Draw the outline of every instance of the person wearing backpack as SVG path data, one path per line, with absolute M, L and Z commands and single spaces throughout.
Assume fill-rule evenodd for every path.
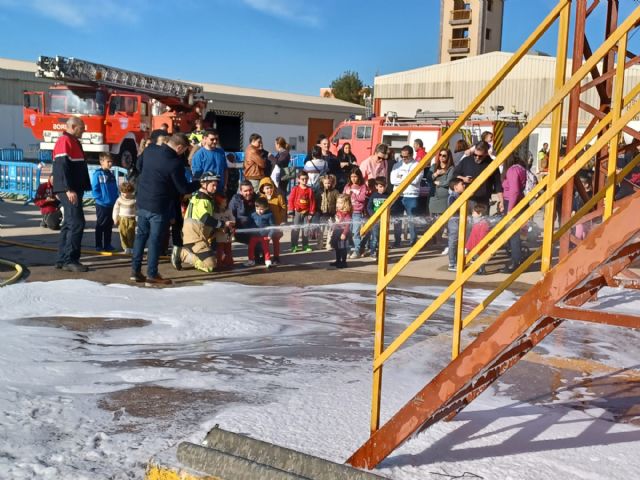
M 502 184 L 504 204 L 504 213 L 507 213 L 515 208 L 515 206 L 525 197 L 525 189 L 527 182 L 527 170 L 523 161 L 513 154 L 507 161 L 504 168 L 502 178 Z M 518 230 L 509 240 L 511 259 L 502 271 L 504 273 L 513 273 L 522 262 L 520 234 Z

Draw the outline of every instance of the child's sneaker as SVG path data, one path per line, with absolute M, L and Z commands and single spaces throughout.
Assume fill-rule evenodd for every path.
M 300 251 L 300 248 L 297 246 L 292 246 L 291 249 L 291 253 L 296 253 Z
M 304 246 L 303 249 L 304 252 L 312 252 L 313 250 L 313 248 L 311 246 L 307 245 L 308 246 Z
M 116 250 L 115 249 L 112 245 L 109 245 L 104 247 L 104 251 L 108 252 L 112 252 Z
M 357 259 L 361 256 L 359 252 L 355 252 L 355 251 L 351 253 L 348 258 L 353 259 Z
M 253 260 L 249 260 L 242 264 L 246 267 L 251 267 L 255 266 L 255 261 Z
M 442 255 L 448 255 L 449 249 L 448 247 L 445 247 L 441 254 Z
M 449 265 L 448 267 L 448 271 L 455 272 L 457 271 L 457 269 L 456 265 Z
M 279 257 L 272 257 L 271 261 L 271 265 L 274 266 L 276 266 L 280 264 L 280 262 Z
M 272 266 L 272 261 L 270 260 L 265 260 L 265 268 L 268 269 Z

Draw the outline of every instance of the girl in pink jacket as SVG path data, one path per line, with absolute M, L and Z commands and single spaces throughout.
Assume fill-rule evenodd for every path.
M 352 227 L 354 248 L 349 258 L 355 259 L 360 257 L 362 252 L 362 238 L 360 234 L 360 229 L 364 222 L 367 193 L 367 188 L 361 171 L 358 167 L 354 167 L 350 173 L 349 180 L 344 189 L 343 193 L 350 196 L 352 207 Z

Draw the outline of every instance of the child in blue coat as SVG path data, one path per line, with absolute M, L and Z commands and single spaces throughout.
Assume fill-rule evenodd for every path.
M 100 168 L 94 172 L 91 181 L 93 194 L 96 206 L 96 215 L 95 244 L 96 250 L 113 251 L 114 249 L 111 243 L 112 229 L 114 224 L 112 216 L 114 205 L 119 196 L 118 186 L 115 176 L 111 170 L 113 163 L 112 156 L 108 153 L 101 153 L 99 156 Z

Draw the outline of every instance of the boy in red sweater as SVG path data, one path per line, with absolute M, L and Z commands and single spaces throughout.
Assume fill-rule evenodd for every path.
M 311 220 L 316 211 L 316 205 L 314 192 L 308 185 L 309 175 L 303 171 L 298 174 L 298 184 L 291 190 L 288 200 L 288 214 L 294 216 L 293 225 L 307 225 Z M 300 251 L 298 245 L 299 233 L 299 229 L 292 229 L 291 236 L 291 252 L 294 253 Z M 312 251 L 312 249 L 308 244 L 308 233 L 306 227 L 302 227 L 302 232 L 303 242 L 302 251 Z
M 47 228 L 54 230 L 61 230 L 62 213 L 60 207 L 60 202 L 55 198 L 55 194 L 53 192 L 53 175 L 50 175 L 45 183 L 40 184 L 37 190 L 36 196 L 34 200 L 35 205 L 39 207 L 42 215 L 41 226 Z

